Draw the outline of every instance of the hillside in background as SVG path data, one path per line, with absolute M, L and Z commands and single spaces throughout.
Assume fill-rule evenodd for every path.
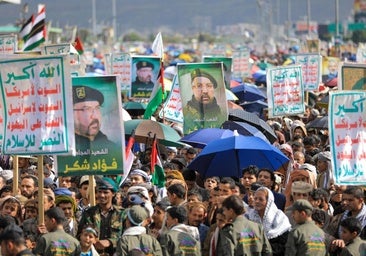
M 132 29 L 146 33 L 153 33 L 164 28 L 181 33 L 188 33 L 192 31 L 198 31 L 213 32 L 216 26 L 240 23 L 260 23 L 267 15 L 261 16 L 256 0 L 186 0 L 182 1 L 174 0 L 116 0 L 116 13 L 117 33 L 121 34 L 128 30 Z M 53 26 L 77 25 L 81 28 L 92 29 L 92 0 L 45 0 L 41 1 L 35 0 L 21 1 L 29 4 L 29 12 L 25 14 L 25 18 L 36 12 L 38 3 L 46 4 L 47 21 L 52 21 Z M 311 1 L 311 18 L 321 23 L 334 22 L 335 18 L 335 1 L 325 0 Z M 287 19 L 287 6 L 288 0 L 260 0 L 264 2 L 273 2 L 272 8 L 267 10 L 268 18 L 272 15 L 273 24 L 284 24 Z M 113 22 L 112 5 L 113 0 L 96 0 L 96 15 L 98 24 L 112 26 Z M 22 18 L 21 12 L 22 5 L 1 4 L 0 9 L 0 25 L 13 24 Z M 306 0 L 291 0 L 291 21 L 305 19 L 307 13 Z M 350 17 L 353 6 L 353 0 L 339 0 L 339 8 L 340 22 Z M 260 10 L 265 11 L 265 6 Z

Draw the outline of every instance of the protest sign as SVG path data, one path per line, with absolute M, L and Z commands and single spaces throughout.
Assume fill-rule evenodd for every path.
M 72 80 L 74 124 L 76 149 L 76 156 L 57 156 L 57 168 L 59 175 L 63 176 L 86 175 L 104 175 L 123 174 L 124 131 L 122 121 L 120 88 L 117 76 L 99 76 L 95 77 L 73 77 Z
M 321 69 L 322 59 L 321 55 L 317 54 L 298 54 L 294 56 L 295 60 L 295 64 L 301 65 L 302 69 L 303 81 L 304 90 L 307 91 L 307 90 L 312 91 L 317 90 L 319 84 L 321 80 Z
M 170 93 L 165 102 L 163 107 L 160 112 L 159 115 L 160 118 L 164 118 L 171 121 L 181 123 L 183 123 L 183 119 L 182 104 L 179 85 L 177 76 L 174 76 Z
M 74 150 L 74 133 L 72 120 L 71 99 L 71 83 L 69 66 L 64 56 L 53 56 L 51 57 L 43 57 L 23 59 L 17 59 L 0 61 L 1 91 L 0 101 L 3 105 L 3 117 L 5 118 L 1 132 L 4 138 L 2 146 L 4 154 L 46 154 L 67 153 Z
M 304 93 L 302 78 L 302 67 L 298 65 L 284 67 L 270 68 L 267 71 L 267 84 L 268 106 L 268 113 L 270 117 L 275 117 L 279 116 L 292 115 L 303 114 L 305 110 L 304 99 Z
M 339 91 L 337 92 L 330 92 L 329 109 L 329 136 L 332 155 L 333 171 L 336 184 L 345 185 L 366 185 L 366 113 L 364 110 L 364 105 L 366 101 L 366 92 L 362 91 Z

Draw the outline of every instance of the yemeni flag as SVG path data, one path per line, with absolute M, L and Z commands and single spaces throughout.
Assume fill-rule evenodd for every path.
M 84 51 L 84 49 L 81 39 L 78 37 L 77 36 L 73 44 L 74 47 L 77 51 L 79 55 L 82 55 Z
M 159 75 L 157 80 L 155 84 L 144 113 L 144 119 L 150 119 L 157 109 L 162 103 L 163 101 L 164 81 L 163 83 L 164 77 L 164 69 L 162 61 L 161 64 Z
M 165 186 L 165 176 L 161 161 L 159 155 L 157 147 L 157 141 L 155 137 L 154 139 L 151 152 L 151 165 L 152 181 L 151 179 L 152 184 L 158 186 L 156 187 L 161 188 Z
M 23 41 L 25 41 L 27 40 L 32 28 L 34 17 L 33 13 L 30 18 L 25 22 L 21 28 L 19 33 L 19 37 L 23 39 Z
M 23 51 L 29 51 L 34 49 L 40 45 L 41 43 L 45 42 L 46 32 L 45 17 L 46 19 L 45 9 L 45 5 L 40 5 L 38 14 L 34 20 L 31 31 L 28 36 L 23 47 Z

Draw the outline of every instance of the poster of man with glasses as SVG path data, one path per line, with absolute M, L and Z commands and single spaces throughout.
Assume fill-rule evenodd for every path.
M 188 134 L 200 128 L 218 128 L 227 120 L 228 114 L 228 110 L 225 92 L 225 86 L 222 63 L 197 63 L 193 64 L 184 64 L 178 65 L 178 76 L 183 109 L 184 123 L 184 134 Z
M 87 174 L 96 174 L 96 172 L 120 173 L 123 169 L 122 164 L 122 153 L 123 133 L 121 119 L 121 99 L 120 90 L 118 89 L 116 76 L 102 76 L 100 77 L 73 77 L 72 84 L 74 125 L 76 152 L 76 157 L 68 156 L 57 158 L 66 165 L 60 170 L 65 170 L 67 175 L 81 172 L 82 175 Z

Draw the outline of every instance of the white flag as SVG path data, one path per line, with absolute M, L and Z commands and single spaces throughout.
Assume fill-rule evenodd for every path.
M 162 58 L 163 58 L 164 50 L 162 36 L 160 31 L 155 38 L 151 48 L 154 54 L 159 57 Z

